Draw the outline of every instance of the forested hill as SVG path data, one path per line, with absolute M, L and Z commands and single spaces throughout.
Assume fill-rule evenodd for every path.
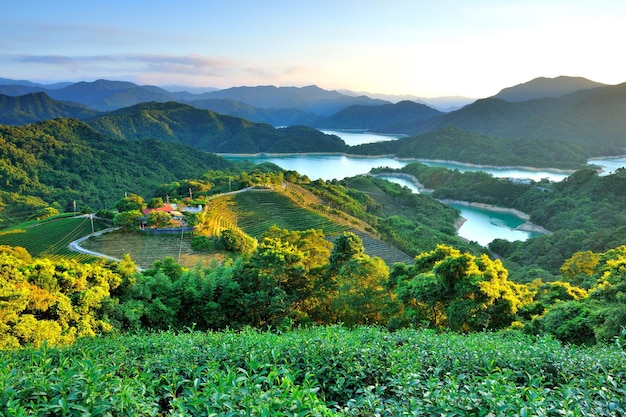
M 354 105 L 344 109 L 328 117 L 315 122 L 315 126 L 321 128 L 333 128 L 346 129 L 350 128 L 365 129 L 379 129 L 386 130 L 386 125 L 426 119 L 443 114 L 443 113 L 426 105 L 409 101 L 402 101 L 395 104 L 386 104 L 377 106 L 365 105 Z
M 21 125 L 60 117 L 75 118 L 81 119 L 95 116 L 98 112 L 76 103 L 67 103 L 51 99 L 46 93 L 32 93 L 16 97 L 4 95 L 0 94 L 0 124 L 17 125 Z
M 613 86 L 605 86 L 580 91 L 556 98 L 545 98 L 519 102 L 509 102 L 495 98 L 489 98 L 478 101 L 459 110 L 430 119 L 404 124 L 399 124 L 385 129 L 408 134 L 417 134 L 440 129 L 444 127 L 454 127 L 468 131 L 502 138 L 519 139 L 560 140 L 584 146 L 594 155 L 622 154 L 626 143 L 626 131 L 624 122 L 626 118 L 626 83 Z
M 72 201 L 76 201 L 79 209 L 87 205 L 97 210 L 104 208 L 107 203 L 109 208 L 126 193 L 147 194 L 163 183 L 188 178 L 198 178 L 211 169 L 226 170 L 233 169 L 234 165 L 220 157 L 181 145 L 161 142 L 156 140 L 130 141 L 109 138 L 100 134 L 87 125 L 74 119 L 56 119 L 49 121 L 17 127 L 0 125 L 0 223 L 1 227 L 35 216 L 46 206 L 51 205 L 62 211 L 72 210 Z
M 510 166 L 529 166 L 541 168 L 578 169 L 586 166 L 589 153 L 580 146 L 562 141 L 521 140 L 515 141 L 465 131 L 455 128 L 448 127 L 432 132 L 428 132 L 412 137 L 407 137 L 396 140 L 365 144 L 351 147 L 347 152 L 352 154 L 372 156 L 387 155 L 393 155 L 399 158 L 416 159 L 447 160 L 483 165 Z
M 151 138 L 188 145 L 201 150 L 220 153 L 325 152 L 342 152 L 348 147 L 338 136 L 324 134 L 315 129 L 306 127 L 294 127 L 277 129 L 267 124 L 260 124 L 236 117 L 221 115 L 209 110 L 198 109 L 189 105 L 172 102 L 163 103 L 149 102 L 121 109 L 86 120 L 88 124 L 101 133 L 121 139 L 132 140 Z

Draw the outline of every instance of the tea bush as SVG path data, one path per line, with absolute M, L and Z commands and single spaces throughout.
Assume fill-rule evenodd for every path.
M 15 416 L 37 415 L 90 416 L 132 415 L 145 416 L 503 416 L 620 416 L 626 414 L 626 355 L 619 346 L 609 345 L 587 348 L 564 346 L 550 338 L 528 336 L 514 331 L 465 335 L 406 329 L 392 333 L 375 327 L 361 327 L 350 330 L 339 326 L 333 326 L 278 332 L 264 332 L 248 329 L 241 332 L 167 332 L 81 339 L 71 347 L 30 349 L 7 351 L 0 360 L 0 414 Z

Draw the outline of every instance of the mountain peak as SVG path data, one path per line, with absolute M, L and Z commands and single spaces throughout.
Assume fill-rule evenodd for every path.
M 563 76 L 559 76 L 554 78 L 539 77 L 525 83 L 519 84 L 515 86 L 502 89 L 495 97 L 510 102 L 521 102 L 540 98 L 559 97 L 577 91 L 603 86 L 606 85 L 581 77 Z

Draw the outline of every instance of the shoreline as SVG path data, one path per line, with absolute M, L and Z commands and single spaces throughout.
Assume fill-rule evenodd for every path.
M 476 168 L 503 169 L 518 169 L 530 171 L 542 171 L 565 174 L 571 174 L 577 171 L 577 169 L 563 169 L 547 167 L 539 167 L 512 165 L 495 165 L 477 164 L 452 160 L 416 158 L 408 158 L 396 157 L 395 154 L 365 155 L 352 154 L 344 152 L 298 152 L 276 153 L 259 152 L 257 153 L 213 153 L 224 158 L 233 157 L 239 157 L 243 158 L 250 157 L 266 157 L 270 158 L 279 157 L 316 156 L 340 156 L 364 159 L 389 158 L 399 161 L 405 162 L 438 163 L 446 163 Z M 605 157 L 595 157 L 595 159 L 616 158 L 620 158 L 620 156 L 609 156 Z
M 418 188 L 419 193 L 429 193 L 433 191 L 433 190 L 425 188 L 419 181 L 416 177 L 412 175 L 407 173 L 395 172 L 382 172 L 378 173 L 373 173 L 375 174 L 369 173 L 365 175 L 376 177 L 382 177 L 386 176 L 391 177 L 396 177 L 408 179 Z
M 512 214 L 525 222 L 513 229 L 516 230 L 544 234 L 552 234 L 552 232 L 539 225 L 530 222 L 530 215 L 514 208 L 507 208 L 484 203 L 472 202 L 448 199 L 441 199 L 440 202 L 447 205 L 455 204 L 458 205 L 468 206 L 501 213 Z M 421 184 L 415 176 L 406 173 L 388 172 L 381 172 L 383 173 L 367 174 L 374 177 L 381 176 L 396 176 L 411 180 L 418 189 L 420 193 L 426 193 L 431 192 L 434 190 L 427 189 Z M 457 231 L 468 220 L 460 215 L 458 220 L 456 220 L 454 226 Z
M 452 204 L 478 208 L 481 209 L 501 213 L 511 214 L 526 222 L 514 228 L 513 230 L 523 231 L 544 234 L 552 234 L 552 232 L 539 225 L 530 222 L 530 216 L 522 211 L 512 208 L 507 208 L 484 203 L 472 202 L 448 199 L 437 200 L 448 205 Z

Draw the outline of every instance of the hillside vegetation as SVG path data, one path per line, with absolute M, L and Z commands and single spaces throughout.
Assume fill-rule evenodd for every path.
M 82 119 L 95 116 L 98 112 L 81 105 L 74 103 L 66 103 L 54 100 L 44 93 L 33 93 L 15 97 L 0 94 L 0 124 L 15 125 L 22 125 L 57 118 L 75 118 Z
M 547 142 L 558 140 L 582 146 L 593 156 L 621 155 L 626 144 L 626 134 L 623 128 L 623 121 L 626 117 L 626 83 L 613 86 L 605 86 L 582 90 L 556 98 L 543 98 L 520 102 L 509 102 L 496 98 L 481 99 L 459 110 L 433 118 L 401 125 L 388 126 L 377 131 L 406 133 L 411 135 L 438 130 L 445 127 L 453 127 L 467 131 L 518 141 L 522 140 L 535 139 Z
M 277 129 L 270 125 L 256 123 L 240 118 L 218 114 L 212 111 L 199 109 L 191 106 L 173 102 L 161 103 L 152 102 L 140 104 L 101 115 L 88 120 L 87 123 L 100 133 L 121 139 L 134 140 L 153 138 L 164 141 L 181 143 L 205 151 L 222 153 L 299 152 L 340 152 L 346 148 L 345 142 L 336 136 L 324 134 L 314 129 L 300 126 Z
M 364 129 L 373 129 L 390 124 L 427 119 L 443 113 L 423 104 L 417 103 L 410 101 L 402 101 L 395 104 L 386 104 L 374 106 L 370 105 L 354 105 L 346 108 L 328 117 L 315 122 L 314 126 L 321 128 L 330 128 L 347 129 L 351 128 Z
M 493 97 L 512 102 L 519 102 L 550 97 L 558 97 L 578 91 L 604 86 L 606 85 L 580 77 L 559 76 L 554 78 L 539 77 L 521 84 L 503 89 Z
M 365 144 L 351 147 L 346 153 L 358 155 L 393 155 L 398 158 L 417 159 L 445 160 L 489 166 L 528 166 L 542 168 L 578 169 L 585 167 L 590 154 L 588 150 L 584 147 L 557 140 L 548 141 L 540 140 L 521 140 L 515 141 L 466 131 L 455 128 L 443 128 L 436 131 L 425 133 L 412 137 L 405 137 L 396 140 Z
M 46 216 L 46 207 L 52 207 L 58 210 L 72 212 L 74 200 L 79 211 L 88 206 L 95 210 L 111 207 L 125 193 L 148 193 L 162 183 L 178 179 L 200 177 L 209 169 L 234 169 L 234 164 L 216 156 L 178 144 L 170 144 L 156 140 L 130 141 L 115 139 L 101 135 L 85 124 L 73 119 L 58 119 L 19 127 L 0 126 L 0 219 L 4 227 L 31 218 Z
M 512 182 L 483 172 L 460 172 L 413 163 L 404 167 L 399 171 L 413 175 L 426 187 L 434 189 L 432 196 L 436 198 L 470 201 L 517 209 L 530 215 L 531 221 L 555 233 L 539 236 L 524 242 L 497 240 L 489 245 L 492 250 L 515 265 L 522 266 L 524 271 L 523 275 L 542 276 L 545 280 L 549 275 L 558 276 L 565 260 L 577 252 L 590 250 L 596 252 L 603 252 L 622 245 L 626 242 L 626 194 L 626 170 L 620 168 L 613 174 L 601 176 L 591 169 L 580 170 L 558 183 L 544 182 L 525 184 Z

